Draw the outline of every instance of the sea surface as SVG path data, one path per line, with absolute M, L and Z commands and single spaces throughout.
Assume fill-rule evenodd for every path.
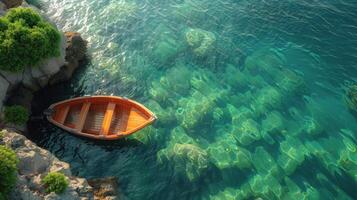
M 218 199 L 222 200 L 245 199 L 357 199 L 357 119 L 347 107 L 345 96 L 347 88 L 357 81 L 357 2 L 353 0 L 198 0 L 30 0 L 32 4 L 38 7 L 62 30 L 80 32 L 88 41 L 88 60 L 76 73 L 70 82 L 47 88 L 36 95 L 34 101 L 34 116 L 51 104 L 61 100 L 84 95 L 116 95 L 131 98 L 145 105 L 159 116 L 159 121 L 124 140 L 113 142 L 100 142 L 74 136 L 44 121 L 32 122 L 30 126 L 30 138 L 38 144 L 54 153 L 59 158 L 70 163 L 74 175 L 90 178 L 117 176 L 122 199 L 142 200 L 147 199 Z

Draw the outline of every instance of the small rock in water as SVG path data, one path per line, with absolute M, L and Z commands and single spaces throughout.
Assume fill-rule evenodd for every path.
M 118 182 L 116 177 L 106 177 L 108 178 L 104 178 L 92 179 L 88 180 L 89 185 L 93 187 L 95 199 L 103 200 L 106 199 L 118 199 Z
M 348 108 L 353 112 L 357 112 L 357 84 L 353 84 L 355 85 L 350 86 L 347 92 L 346 96 L 346 100 Z

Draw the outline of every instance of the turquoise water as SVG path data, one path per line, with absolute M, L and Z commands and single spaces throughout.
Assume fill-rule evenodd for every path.
M 31 136 L 33 140 L 70 164 L 75 175 L 91 178 L 116 175 L 124 199 L 349 199 L 357 199 L 357 129 L 356 118 L 348 111 L 344 98 L 347 87 L 357 81 L 357 3 L 351 0 L 326 1 L 322 0 L 256 1 L 222 0 L 136 0 L 33 0 L 61 29 L 81 32 L 89 42 L 89 63 L 78 71 L 70 83 L 46 89 L 35 97 L 35 103 L 43 105 L 36 109 L 41 110 L 53 102 L 86 94 L 111 94 L 132 98 L 144 104 L 156 113 L 160 119 L 153 125 L 139 132 L 129 139 L 111 143 L 91 141 L 70 135 L 44 121 L 31 125 Z

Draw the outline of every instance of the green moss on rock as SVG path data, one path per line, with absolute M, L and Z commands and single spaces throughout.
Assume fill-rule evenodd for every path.
M 29 114 L 27 109 L 22 106 L 16 105 L 15 106 L 5 107 L 4 116 L 5 114 L 5 122 L 10 123 L 12 123 L 16 125 L 23 125 L 27 122 L 29 118 Z
M 52 172 L 47 175 L 46 175 L 42 181 L 46 188 L 46 192 L 48 193 L 55 192 L 56 194 L 60 194 L 64 192 L 68 186 L 68 181 L 65 176 L 61 173 L 56 172 Z

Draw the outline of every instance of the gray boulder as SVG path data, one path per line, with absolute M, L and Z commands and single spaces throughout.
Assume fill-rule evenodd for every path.
M 69 80 L 72 76 L 74 72 L 79 66 L 80 61 L 84 60 L 85 58 L 86 53 L 87 49 L 87 41 L 86 41 L 81 37 L 80 33 L 74 32 L 65 32 L 66 42 L 66 47 L 65 51 L 66 57 L 65 56 L 66 63 L 67 64 L 63 65 L 59 72 L 51 78 L 50 83 L 51 84 L 53 84 L 64 81 Z
M 25 200 L 58 200 L 62 199 L 75 200 L 93 200 L 94 198 L 92 186 L 91 187 L 84 178 L 72 177 L 69 164 L 59 160 L 52 154 L 46 150 L 39 147 L 24 136 L 16 133 L 5 130 L 3 130 L 4 134 L 3 143 L 14 150 L 19 159 L 18 172 L 18 177 L 16 185 L 13 191 L 10 195 L 10 199 Z M 54 193 L 47 194 L 41 180 L 50 172 L 61 172 L 66 176 L 69 182 L 69 186 L 64 193 L 59 195 Z
M 0 2 L 0 16 L 4 15 L 5 14 L 5 10 L 7 9 L 5 4 L 1 1 Z

